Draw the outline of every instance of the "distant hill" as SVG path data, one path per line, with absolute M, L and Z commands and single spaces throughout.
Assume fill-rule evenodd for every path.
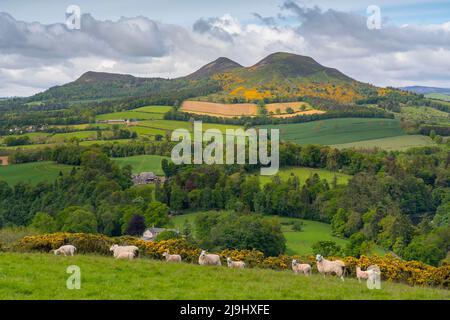
M 399 89 L 419 94 L 425 94 L 423 95 L 434 93 L 446 94 L 450 95 L 450 88 L 431 87 L 423 86 L 408 86 L 404 87 L 400 87 Z
M 67 103 L 74 102 L 110 99 L 149 98 L 156 103 L 171 104 L 179 100 L 192 99 L 231 103 L 236 102 L 256 102 L 263 99 L 274 102 L 297 101 L 306 97 L 311 97 L 341 104 L 352 104 L 361 99 L 377 96 L 381 89 L 355 80 L 336 69 L 324 66 L 311 57 L 282 52 L 278 52 L 269 55 L 252 66 L 244 67 L 238 63 L 225 57 L 221 57 L 186 76 L 173 79 L 138 77 L 127 74 L 122 74 L 88 71 L 71 83 L 51 88 L 30 98 L 29 101 L 46 101 Z
M 192 80 L 196 80 L 210 77 L 217 74 L 230 71 L 237 68 L 242 68 L 242 66 L 236 62 L 233 61 L 225 57 L 220 57 L 214 61 L 205 65 L 198 70 L 187 76 L 183 78 L 185 79 Z
M 75 82 L 78 83 L 92 83 L 99 82 L 120 81 L 132 81 L 139 78 L 137 78 L 131 75 L 125 74 L 120 74 L 101 72 L 88 71 L 78 78 Z

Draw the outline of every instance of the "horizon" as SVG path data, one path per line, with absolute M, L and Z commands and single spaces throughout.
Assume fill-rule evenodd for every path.
M 23 1 L 2 0 L 0 14 L 0 52 L 0 97 L 29 96 L 53 87 L 74 81 L 88 71 L 124 74 L 149 78 L 175 78 L 187 75 L 220 57 L 226 57 L 244 66 L 252 65 L 273 52 L 287 52 L 311 57 L 322 65 L 336 69 L 358 81 L 382 87 L 420 86 L 450 88 L 450 18 L 450 10 L 443 0 L 433 2 L 405 0 L 393 5 L 386 1 L 377 1 L 380 11 L 380 29 L 368 30 L 365 21 L 371 16 L 367 12 L 369 1 L 347 1 L 337 4 L 327 1 L 294 1 L 288 0 L 255 2 L 251 1 L 236 6 L 231 2 L 213 6 L 201 0 L 186 5 L 177 0 L 169 6 L 183 8 L 182 12 L 167 11 L 165 3 L 158 0 L 147 2 L 133 0 L 134 5 L 124 6 L 117 1 L 89 3 L 83 0 L 77 2 L 81 12 L 81 29 L 69 30 L 65 23 L 68 1 L 43 1 L 32 11 L 19 4 Z

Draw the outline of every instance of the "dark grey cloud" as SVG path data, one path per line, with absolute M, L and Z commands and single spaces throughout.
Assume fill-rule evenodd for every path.
M 399 52 L 428 47 L 435 47 L 450 48 L 450 30 L 418 28 L 413 26 L 408 26 L 400 27 L 392 25 L 384 25 L 380 30 L 370 30 L 367 26 L 367 17 L 362 16 L 351 13 L 338 11 L 331 9 L 323 11 L 317 6 L 312 8 L 304 7 L 292 1 L 286 1 L 281 8 L 288 11 L 296 15 L 300 24 L 297 28 L 297 32 L 313 45 L 324 47 L 328 43 L 335 44 L 333 43 L 340 42 L 344 48 L 350 46 L 356 48 L 361 48 L 361 53 L 368 54 L 387 52 Z
M 202 34 L 207 34 L 217 39 L 228 42 L 233 42 L 233 36 L 221 26 L 217 24 L 222 23 L 222 19 L 215 17 L 212 18 L 201 18 L 196 21 L 193 25 L 193 31 Z

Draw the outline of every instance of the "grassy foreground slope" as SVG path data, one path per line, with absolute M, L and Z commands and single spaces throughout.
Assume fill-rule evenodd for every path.
M 304 145 L 307 144 L 317 144 L 328 145 L 348 143 L 359 141 L 384 138 L 389 137 L 400 136 L 405 134 L 400 127 L 400 120 L 392 119 L 360 118 L 340 118 L 336 119 L 331 119 L 302 123 L 261 126 L 270 129 L 280 129 L 280 139 L 293 142 Z
M 34 184 L 36 183 L 45 181 L 50 182 L 56 179 L 60 172 L 69 172 L 72 168 L 72 166 L 57 164 L 53 162 L 47 161 L 42 162 L 37 162 L 21 164 L 17 164 L 5 166 L 0 166 L 0 180 L 5 180 L 8 184 L 13 185 L 17 184 L 19 182 L 29 182 Z
M 88 256 L 63 257 L 46 254 L 1 253 L 0 258 L 0 299 L 450 299 L 450 291 L 418 287 L 383 282 L 381 290 L 369 290 L 364 283 L 359 284 L 355 279 L 348 279 L 343 283 L 335 277 L 324 278 L 316 274 L 311 277 L 297 276 L 291 272 L 256 269 L 236 270 L 223 267 L 208 267 L 189 264 L 169 264 L 165 262 L 143 259 L 132 261 L 116 261 L 112 257 Z M 69 275 L 65 269 L 70 265 L 77 265 L 81 271 L 81 290 L 68 290 L 65 285 Z

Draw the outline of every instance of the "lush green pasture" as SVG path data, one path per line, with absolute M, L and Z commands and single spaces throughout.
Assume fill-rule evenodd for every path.
M 172 108 L 168 106 L 146 106 L 140 108 L 119 112 L 97 115 L 96 117 L 96 121 L 128 119 L 146 120 L 153 119 L 163 119 L 164 113 L 168 112 Z
M 300 180 L 301 183 L 303 183 L 310 177 L 314 174 L 318 174 L 321 179 L 326 179 L 330 184 L 336 175 L 338 185 L 339 184 L 346 184 L 351 177 L 350 175 L 335 172 L 323 169 L 310 168 L 302 167 L 286 167 L 279 170 L 278 174 L 282 180 L 286 180 L 293 175 L 297 176 Z M 274 176 L 259 176 L 260 180 L 262 184 L 266 184 L 272 180 Z
M 161 167 L 161 160 L 168 157 L 166 157 L 155 155 L 139 155 L 135 156 L 120 158 L 113 158 L 112 160 L 119 164 L 120 166 L 131 165 L 133 173 L 148 172 L 152 172 L 159 176 L 164 174 Z
M 450 101 L 450 95 L 446 94 L 436 93 L 430 93 L 425 95 L 426 98 L 442 100 L 446 101 Z
M 340 149 L 349 148 L 363 149 L 372 148 L 377 148 L 389 151 L 392 150 L 398 150 L 400 151 L 415 147 L 431 146 L 436 144 L 431 138 L 427 136 L 419 135 L 404 135 L 402 136 L 392 137 L 379 139 L 375 139 L 369 140 L 350 143 L 333 145 L 335 147 Z
M 300 144 L 316 144 L 329 145 L 347 143 L 366 140 L 383 138 L 404 135 L 404 133 L 400 127 L 400 120 L 391 119 L 355 118 L 340 118 L 338 119 L 331 119 L 316 121 L 305 123 L 292 124 L 272 125 L 262 126 L 263 128 L 274 129 L 280 129 L 280 135 L 282 140 L 291 141 Z
M 145 259 L 138 259 L 133 261 L 115 260 L 111 257 L 77 255 L 73 257 L 55 256 L 51 254 L 21 253 L 0 253 L 0 299 L 145 299 L 228 299 L 232 300 L 245 299 L 405 299 L 450 299 L 450 291 L 421 287 L 411 287 L 407 285 L 383 282 L 381 290 L 369 290 L 364 282 L 360 283 L 354 279 L 347 279 L 344 283 L 336 277 L 324 277 L 314 274 L 310 277 L 295 275 L 290 271 L 277 271 L 264 269 L 229 269 L 225 267 L 205 266 L 183 263 L 177 264 Z M 81 290 L 69 290 L 66 285 L 69 275 L 66 271 L 69 265 L 79 266 L 81 275 Z
M 173 108 L 169 106 L 145 106 L 135 109 L 132 110 L 136 112 L 153 113 L 158 113 L 163 114 L 171 110 Z
M 157 113 L 140 112 L 134 111 L 126 111 L 124 112 L 119 112 L 97 115 L 96 117 L 96 121 L 113 120 L 117 120 L 134 119 L 138 120 L 159 119 L 163 119 L 163 114 Z
M 167 120 L 151 120 L 147 121 L 143 121 L 139 123 L 139 126 L 144 127 L 162 130 L 168 131 L 172 131 L 178 129 L 186 129 L 192 132 L 193 128 L 193 124 L 189 122 L 185 121 Z M 217 124 L 209 123 L 202 123 L 202 130 L 204 131 L 210 129 L 217 129 L 224 133 L 226 129 L 237 129 L 241 128 L 240 126 L 232 125 Z
M 450 123 L 450 115 L 449 113 L 432 108 L 423 106 L 424 107 L 411 107 L 405 106 L 407 107 L 401 107 L 401 111 L 400 116 L 405 118 L 409 120 L 418 121 L 422 121 L 440 123 Z
M 17 184 L 19 182 L 25 182 L 36 183 L 44 181 L 48 181 L 50 182 L 56 179 L 60 172 L 69 172 L 72 167 L 70 166 L 57 164 L 52 162 L 44 161 L 46 162 L 37 162 L 21 164 L 16 164 L 5 166 L 0 166 L 0 180 L 5 180 L 8 184 L 13 185 Z
M 283 223 L 282 228 L 284 234 L 287 241 L 287 254 L 296 255 L 301 255 L 314 254 L 311 246 L 318 241 L 327 240 L 334 241 L 344 247 L 348 240 L 332 236 L 330 225 L 325 223 L 295 218 L 281 217 L 276 217 Z M 194 213 L 190 213 L 173 217 L 172 220 L 176 228 L 182 230 L 184 222 L 187 220 L 192 224 L 194 220 L 201 212 L 196 212 Z M 303 231 L 293 231 L 290 225 L 284 223 L 290 221 L 299 221 L 303 222 Z M 221 212 L 217 213 L 221 215 Z

